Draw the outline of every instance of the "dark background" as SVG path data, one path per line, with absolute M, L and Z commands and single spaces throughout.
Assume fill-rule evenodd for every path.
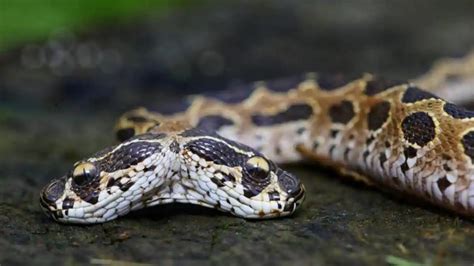
M 216 91 L 255 80 L 276 78 L 312 71 L 352 74 L 371 72 L 398 79 L 411 79 L 423 73 L 435 59 L 447 56 L 462 56 L 474 47 L 474 2 L 429 0 L 417 1 L 381 1 L 377 0 L 337 1 L 207 1 L 198 3 L 189 1 L 100 1 L 42 2 L 24 1 L 0 2 L 0 36 L 3 40 L 0 53 L 0 224 L 0 264 L 61 262 L 70 264 L 120 262 L 162 264 L 203 262 L 236 264 L 257 262 L 265 264 L 341 264 L 345 263 L 410 265 L 423 264 L 467 264 L 474 259 L 472 252 L 474 227 L 470 221 L 457 218 L 438 210 L 394 198 L 364 187 L 341 181 L 335 174 L 322 172 L 314 166 L 288 166 L 290 170 L 302 178 L 308 189 L 307 200 L 296 216 L 288 219 L 252 222 L 224 215 L 216 211 L 195 207 L 175 205 L 152 208 L 103 225 L 84 227 L 57 225 L 42 214 L 38 202 L 39 189 L 49 180 L 67 171 L 72 163 L 114 142 L 112 129 L 116 118 L 126 110 L 141 105 L 159 108 L 188 94 Z

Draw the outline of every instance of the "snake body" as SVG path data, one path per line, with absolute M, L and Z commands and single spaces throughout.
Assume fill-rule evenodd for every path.
M 117 134 L 122 143 L 76 163 L 72 171 L 63 177 L 53 181 L 42 190 L 41 205 L 51 217 L 61 222 L 92 223 L 108 221 L 136 209 L 161 203 L 186 202 L 219 209 L 244 218 L 266 218 L 289 215 L 300 205 L 304 197 L 304 188 L 297 178 L 279 168 L 276 163 L 298 162 L 309 159 L 328 165 L 353 178 L 404 195 L 411 195 L 462 215 L 473 216 L 474 210 L 474 113 L 440 98 L 408 82 L 391 81 L 368 74 L 354 79 L 346 79 L 340 75 L 326 76 L 311 73 L 300 77 L 258 83 L 230 92 L 211 96 L 200 95 L 195 97 L 183 108 L 171 114 L 164 114 L 141 108 L 123 114 L 117 125 Z M 420 78 L 417 83 L 429 82 L 430 76 Z

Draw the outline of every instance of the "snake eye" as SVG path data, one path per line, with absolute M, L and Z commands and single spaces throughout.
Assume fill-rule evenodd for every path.
M 264 179 L 268 176 L 270 169 L 270 167 L 268 161 L 264 158 L 259 156 L 254 156 L 247 160 L 245 167 L 245 169 L 253 178 L 258 179 Z
M 97 167 L 93 164 L 88 162 L 84 162 L 77 165 L 74 169 L 72 175 L 73 180 L 74 184 L 78 186 L 82 186 L 89 183 L 96 178 L 97 178 L 99 173 Z

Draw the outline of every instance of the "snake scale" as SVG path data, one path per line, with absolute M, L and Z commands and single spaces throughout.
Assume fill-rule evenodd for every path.
M 329 166 L 355 179 L 404 195 L 409 195 L 465 216 L 474 216 L 474 113 L 447 101 L 418 87 L 431 87 L 436 92 L 448 92 L 454 88 L 473 86 L 474 81 L 474 55 L 461 59 L 440 62 L 427 74 L 411 82 L 392 81 L 368 74 L 352 79 L 347 79 L 340 75 L 329 76 L 312 73 L 299 77 L 258 83 L 216 95 L 199 95 L 193 98 L 182 108 L 172 113 L 160 113 L 141 108 L 133 110 L 123 115 L 117 123 L 117 135 L 121 142 L 75 164 L 69 173 L 50 182 L 41 192 L 41 205 L 47 214 L 55 220 L 67 223 L 99 223 L 109 221 L 139 208 L 172 202 L 191 203 L 218 209 L 243 218 L 267 218 L 291 215 L 303 201 L 306 192 L 298 178 L 280 168 L 278 164 L 310 159 Z

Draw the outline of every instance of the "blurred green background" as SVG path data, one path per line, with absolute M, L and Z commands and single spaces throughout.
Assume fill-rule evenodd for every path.
M 175 7 L 181 7 L 191 2 L 183 0 L 137 0 L 133 1 L 127 0 L 46 0 L 42 1 L 32 0 L 0 0 L 0 52 L 23 42 L 39 40 L 46 38 L 51 33 L 66 30 L 83 30 L 90 26 L 105 23 L 124 23 L 138 16 L 142 16 L 152 10 L 154 14 Z

